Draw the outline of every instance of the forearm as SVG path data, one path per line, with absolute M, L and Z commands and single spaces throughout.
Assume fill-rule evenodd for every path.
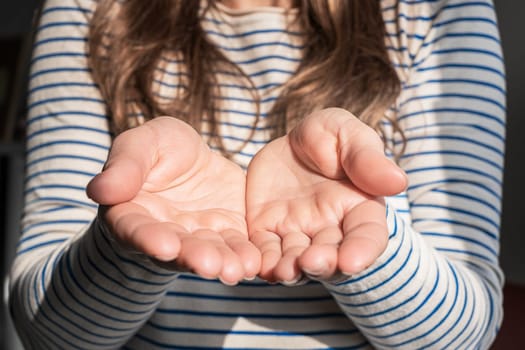
M 491 265 L 470 265 L 449 259 L 431 246 L 399 217 L 392 208 L 388 209 L 388 219 L 391 230 L 388 248 L 375 264 L 364 272 L 338 284 L 325 284 L 344 311 L 360 329 L 376 348 L 408 348 L 412 349 L 425 347 L 442 348 L 488 348 L 502 319 L 498 306 L 501 302 L 501 281 L 499 272 L 486 267 Z
M 100 349 L 117 348 L 122 345 L 143 325 L 163 297 L 167 287 L 176 277 L 175 273 L 164 270 L 141 255 L 115 249 L 118 243 L 112 241 L 100 230 L 95 222 L 85 233 L 55 248 L 52 253 L 36 256 L 29 251 L 17 256 L 11 282 L 11 305 L 15 322 L 19 328 L 23 328 L 23 332 L 39 339 L 38 348 L 43 342 L 52 348 L 65 348 L 76 347 Z

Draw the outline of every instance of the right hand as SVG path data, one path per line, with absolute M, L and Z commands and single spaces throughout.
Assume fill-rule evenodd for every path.
M 187 124 L 172 117 L 158 117 L 140 126 L 122 133 L 115 139 L 103 171 L 91 180 L 87 188 L 87 195 L 100 205 L 99 220 L 123 245 L 146 255 L 165 266 L 170 266 L 175 270 L 189 270 L 204 278 L 218 278 L 228 284 L 235 284 L 241 280 L 255 277 L 260 270 L 260 252 L 248 239 L 245 217 L 245 176 L 241 168 L 220 155 L 211 151 L 196 131 Z

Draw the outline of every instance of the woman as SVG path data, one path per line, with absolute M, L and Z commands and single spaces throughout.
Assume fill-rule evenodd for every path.
M 173 348 L 294 348 L 489 348 L 500 325 L 502 273 L 497 265 L 505 105 L 504 74 L 494 9 L 491 2 L 405 1 L 210 2 L 199 7 L 176 1 L 132 1 L 48 0 L 43 9 L 35 43 L 29 99 L 27 181 L 23 232 L 11 275 L 11 306 L 18 331 L 28 348 L 124 348 L 128 349 Z

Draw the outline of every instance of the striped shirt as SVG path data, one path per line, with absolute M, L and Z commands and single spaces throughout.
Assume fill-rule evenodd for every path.
M 502 273 L 498 264 L 500 213 L 505 127 L 505 75 L 494 6 L 490 0 L 381 0 L 388 52 L 402 82 L 402 91 L 395 105 L 387 112 L 399 122 L 406 138 L 406 149 L 399 163 L 409 176 L 408 191 L 387 199 L 389 241 L 386 251 L 366 271 L 338 283 L 312 282 L 299 286 L 270 285 L 259 279 L 229 286 L 189 274 L 164 270 L 146 259 L 123 250 L 96 226 L 97 205 L 85 196 L 86 183 L 101 170 L 111 142 L 104 102 L 90 75 L 85 49 L 89 20 L 97 3 L 91 0 L 48 0 L 41 15 L 31 65 L 27 131 L 27 169 L 22 233 L 10 277 L 10 301 L 16 326 L 27 349 L 358 349 L 383 348 L 488 349 L 502 321 Z M 225 75 L 219 79 L 223 93 L 220 131 L 228 149 L 238 150 L 233 159 L 244 167 L 270 137 L 264 117 L 279 94 L 281 85 L 294 73 L 302 54 L 301 38 L 286 25 L 294 14 L 270 7 L 251 11 L 236 11 L 220 7 L 208 13 L 202 24 L 211 40 L 252 79 L 262 99 L 261 116 L 250 139 L 245 143 L 254 126 L 255 110 L 251 95 Z M 176 58 L 166 54 L 152 83 L 159 99 L 170 99 L 185 83 Z M 393 150 L 402 146 L 403 142 L 385 121 L 386 141 Z

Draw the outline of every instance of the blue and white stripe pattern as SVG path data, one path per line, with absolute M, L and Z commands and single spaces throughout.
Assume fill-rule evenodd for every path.
M 47 0 L 37 33 L 31 69 L 28 117 L 26 199 L 23 229 L 11 275 L 11 303 L 16 324 L 28 349 L 366 349 L 370 348 L 399 349 L 487 349 L 497 332 L 502 316 L 502 274 L 498 264 L 500 212 L 505 130 L 505 78 L 497 24 L 492 2 L 488 0 L 382 0 L 389 53 L 403 84 L 402 94 L 388 113 L 398 120 L 406 136 L 406 151 L 399 161 L 410 177 L 407 192 L 387 200 L 390 241 L 385 253 L 366 272 L 337 283 L 311 283 L 296 287 L 269 285 L 258 279 L 233 287 L 187 274 L 178 274 L 160 269 L 142 257 L 118 249 L 117 244 L 96 226 L 96 205 L 85 196 L 85 185 L 103 166 L 111 142 L 104 103 L 90 76 L 85 48 L 89 19 L 97 3 L 90 0 Z M 280 92 L 280 87 L 294 72 L 302 55 L 301 37 L 286 25 L 292 14 L 273 8 L 242 12 L 221 8 L 208 14 L 203 24 L 211 40 L 252 79 L 262 98 L 261 116 L 252 138 L 244 143 L 253 128 L 255 112 L 251 95 L 226 74 L 221 75 L 222 102 L 221 129 L 227 149 L 239 150 L 234 159 L 245 167 L 256 152 L 268 141 L 269 131 L 264 117 Z M 153 82 L 159 100 L 169 99 L 185 85 L 185 74 L 179 70 L 177 55 L 167 53 Z M 385 121 L 386 141 L 393 149 L 400 149 L 402 142 Z

